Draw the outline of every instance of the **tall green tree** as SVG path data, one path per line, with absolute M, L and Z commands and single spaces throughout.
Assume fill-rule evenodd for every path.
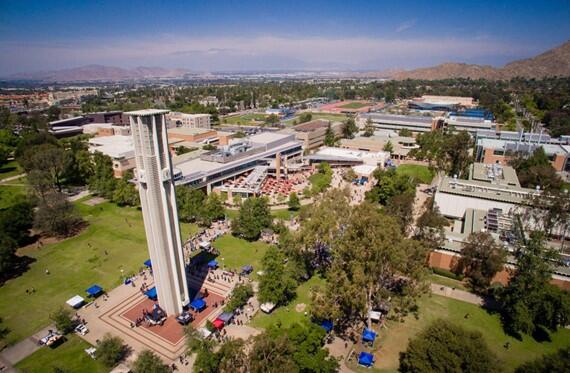
M 118 182 L 113 173 L 112 160 L 110 157 L 99 152 L 93 153 L 93 173 L 89 180 L 89 189 L 93 192 L 110 200 L 113 198 L 113 194 L 115 190 L 117 182 Z
M 70 310 L 64 307 L 60 307 L 54 312 L 50 316 L 50 318 L 54 323 L 58 331 L 63 334 L 67 334 L 73 331 L 75 324 L 72 319 L 72 315 Z
M 39 202 L 34 218 L 34 227 L 50 235 L 61 237 L 66 237 L 71 235 L 77 231 L 83 222 L 83 220 L 72 203 L 68 201 L 62 193 L 53 192 L 47 195 L 45 199 Z
M 455 372 L 475 373 L 482 372 L 502 372 L 501 363 L 487 345 L 480 332 L 466 330 L 459 326 L 440 319 L 435 321 L 425 330 L 409 342 L 407 349 L 400 354 L 400 362 L 399 371 L 403 373 L 420 372 L 440 373 Z
M 415 296 L 423 286 L 425 271 L 424 265 L 427 255 L 425 248 L 415 241 L 405 240 L 395 219 L 380 212 L 377 207 L 369 203 L 364 203 L 353 208 L 341 235 L 334 244 L 332 265 L 327 274 L 329 281 L 324 292 L 318 290 L 314 293 L 312 313 L 320 319 L 355 320 L 353 319 L 367 320 L 370 327 L 371 320 L 367 319 L 368 311 L 375 309 L 391 299 L 393 301 L 404 294 Z M 409 304 L 412 298 L 405 301 Z
M 272 218 L 266 198 L 262 197 L 250 197 L 241 204 L 238 216 L 232 223 L 232 233 L 237 236 L 251 241 L 256 240 L 260 237 L 263 229 L 272 227 Z
M 371 118 L 368 118 L 365 124 L 363 136 L 366 137 L 370 137 L 374 135 L 375 128 L 374 127 L 373 122 Z
M 116 203 L 120 206 L 140 206 L 140 201 L 139 194 L 134 184 L 130 182 L 125 178 L 120 178 L 116 183 L 115 189 L 113 193 L 112 201 Z
M 200 220 L 202 224 L 206 226 L 210 226 L 213 221 L 222 220 L 225 216 L 225 209 L 221 200 L 217 193 L 210 193 L 206 199 L 205 203 L 203 207 Z
M 375 202 L 386 205 L 389 199 L 398 195 L 409 193 L 415 196 L 415 182 L 413 179 L 406 175 L 398 173 L 393 169 L 381 170 L 383 169 L 377 169 L 373 174 L 378 183 L 366 194 L 366 198 L 368 201 Z
M 121 338 L 106 334 L 98 344 L 97 343 L 96 359 L 102 362 L 106 367 L 111 368 L 117 365 L 125 357 L 127 350 L 126 346 Z
M 562 182 L 560 178 L 551 164 L 545 152 L 543 147 L 537 147 L 530 156 L 523 153 L 518 153 L 511 159 L 510 163 L 517 172 L 517 175 L 522 186 L 530 188 L 534 188 L 538 186 L 543 190 L 560 189 Z
M 570 296 L 565 292 L 550 284 L 552 266 L 559 262 L 559 254 L 553 249 L 545 246 L 543 232 L 532 232 L 529 239 L 520 243 L 515 254 L 517 262 L 516 270 L 508 285 L 501 294 L 502 311 L 503 321 L 508 332 L 515 334 L 523 333 L 530 334 L 541 328 L 555 330 L 560 326 L 567 325 L 570 319 Z
M 262 260 L 263 272 L 259 284 L 258 297 L 261 303 L 269 302 L 277 305 L 284 304 L 294 296 L 296 284 L 286 267 L 284 262 L 285 258 L 276 246 L 271 246 L 266 252 Z
M 332 129 L 331 123 L 329 122 L 328 126 L 325 133 L 324 144 L 325 146 L 329 146 L 332 147 L 336 145 L 337 141 L 336 135 Z
M 383 147 L 383 151 L 392 153 L 394 149 L 391 141 L 388 141 L 388 143 L 387 141 Z
M 185 222 L 194 222 L 200 219 L 202 208 L 206 199 L 206 195 L 200 190 L 191 188 L 184 185 L 176 186 L 176 196 L 179 218 Z
M 299 117 L 299 123 L 303 123 L 308 122 L 312 120 L 312 113 L 310 112 L 303 112 Z
M 161 358 L 153 352 L 149 350 L 144 350 L 136 357 L 138 358 L 134 361 L 132 369 L 134 373 L 167 373 L 171 372 L 170 368 L 164 364 Z
M 292 192 L 289 196 L 288 205 L 288 209 L 292 211 L 296 211 L 300 209 L 301 206 L 300 201 L 296 193 L 294 192 Z
M 355 138 L 354 137 L 355 133 L 359 132 L 354 119 L 355 118 L 349 117 L 345 122 L 343 128 L 343 137 L 349 139 Z
M 457 264 L 456 271 L 460 274 L 464 274 L 470 279 L 470 284 L 475 291 L 482 292 L 486 291 L 491 284 L 492 280 L 497 273 L 502 270 L 506 259 L 506 252 L 501 246 L 496 243 L 494 238 L 487 232 L 477 232 L 469 235 L 466 242 L 462 244 L 461 257 Z

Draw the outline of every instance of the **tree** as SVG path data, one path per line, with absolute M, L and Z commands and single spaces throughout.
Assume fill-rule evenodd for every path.
M 12 152 L 12 149 L 9 147 L 3 144 L 0 144 L 0 167 L 7 163 L 8 160 Z
M 93 153 L 93 175 L 90 177 L 88 182 L 90 190 L 96 194 L 104 197 L 112 201 L 114 191 L 116 187 L 117 181 L 113 174 L 112 160 L 110 157 L 99 152 Z
M 202 190 L 194 189 L 184 185 L 176 186 L 176 196 L 179 218 L 185 222 L 194 222 L 200 219 L 203 206 L 205 202 L 206 196 Z
M 376 309 L 390 300 L 394 303 L 398 297 L 404 298 L 409 295 L 405 302 L 409 305 L 422 287 L 425 274 L 425 261 L 428 253 L 418 242 L 404 239 L 396 220 L 380 212 L 377 207 L 369 203 L 364 203 L 352 208 L 347 221 L 342 228 L 342 233 L 334 244 L 332 265 L 327 274 L 328 282 L 325 292 L 317 291 L 313 293 L 313 315 L 319 319 L 338 319 L 342 322 L 353 323 L 354 319 L 367 320 L 370 328 L 371 321 L 368 316 L 368 311 Z
M 57 106 L 53 105 L 49 107 L 47 111 L 49 121 L 54 121 L 59 119 L 61 113 L 61 109 Z
M 446 156 L 447 172 L 453 175 L 457 175 L 461 178 L 467 176 L 469 166 L 473 161 L 471 153 L 471 149 L 473 145 L 473 141 L 469 133 L 465 131 L 460 131 L 460 132 L 449 135 L 445 137 L 444 150 Z
M 393 145 L 391 141 L 387 141 L 383 147 L 383 151 L 388 152 L 393 152 Z
M 105 334 L 102 340 L 97 344 L 96 359 L 102 362 L 106 367 L 111 368 L 115 366 L 124 358 L 127 351 L 122 339 L 118 337 L 114 337 L 109 334 Z
M 308 122 L 312 120 L 312 113 L 310 112 L 303 112 L 299 117 L 299 123 L 303 123 Z
M 371 118 L 368 118 L 365 124 L 363 136 L 366 137 L 370 137 L 374 135 L 374 131 L 375 129 Z
M 355 120 L 351 117 L 346 120 L 343 127 L 343 137 L 349 139 L 350 139 L 354 138 L 354 134 L 358 131 Z
M 232 312 L 241 307 L 245 305 L 249 299 L 253 296 L 253 289 L 251 284 L 241 284 L 236 286 L 232 292 L 231 297 L 224 309 L 229 312 Z
M 415 190 L 409 190 L 403 193 L 395 195 L 391 197 L 387 200 L 386 207 L 386 212 L 390 215 L 395 217 L 399 221 L 403 235 L 404 233 L 406 236 L 410 229 L 414 219 L 413 212 L 413 207 L 415 199 Z
M 459 274 L 465 274 L 470 280 L 470 284 L 475 291 L 482 292 L 486 291 L 490 285 L 496 273 L 503 269 L 506 257 L 506 252 L 501 246 L 496 243 L 494 238 L 487 232 L 476 232 L 469 235 L 466 242 L 462 243 L 461 257 L 457 264 L 456 271 Z
M 435 321 L 415 338 L 411 339 L 405 352 L 400 353 L 400 362 L 399 371 L 403 373 L 412 372 L 463 372 L 467 373 L 490 372 L 498 372 L 502 370 L 501 363 L 487 345 L 480 332 L 466 330 L 445 320 L 440 320 Z
M 552 166 L 542 146 L 536 148 L 533 153 L 529 156 L 523 153 L 518 153 L 510 160 L 510 164 L 517 172 L 521 185 L 525 187 L 532 188 L 539 186 L 544 190 L 555 189 L 560 189 L 561 184 L 561 180 Z
M 366 200 L 386 205 L 389 199 L 397 195 L 408 193 L 412 193 L 415 197 L 415 181 L 410 177 L 400 173 L 398 173 L 393 169 L 385 169 L 387 170 L 378 169 L 373 173 L 374 177 L 377 181 L 376 185 L 368 192 L 366 194 Z
M 412 137 L 413 135 L 412 131 L 406 128 L 402 128 L 401 130 L 400 128 L 398 135 L 404 137 Z
M 269 124 L 270 125 L 274 125 L 278 123 L 279 123 L 280 119 L 278 115 L 275 114 L 271 114 L 265 118 L 265 123 Z
M 50 318 L 54 323 L 58 331 L 64 334 L 68 334 L 74 330 L 75 324 L 73 320 L 72 321 L 72 316 L 71 312 L 67 309 L 60 306 L 55 312 L 50 315 Z
M 266 198 L 250 197 L 241 204 L 238 216 L 232 223 L 232 233 L 249 241 L 253 241 L 258 239 L 263 229 L 271 227 L 272 223 L 272 218 Z
M 444 227 L 448 225 L 447 219 L 440 214 L 438 206 L 434 204 L 434 198 L 430 197 L 424 202 L 423 211 L 416 223 L 416 229 L 414 233 L 414 238 L 427 244 L 432 250 L 438 248 L 443 243 L 445 236 Z
M 52 192 L 46 196 L 46 198 L 38 204 L 34 219 L 34 227 L 48 234 L 61 237 L 66 237 L 76 232 L 83 222 L 83 220 L 77 212 L 74 205 L 68 201 L 64 195 L 56 192 Z
M 201 223 L 206 226 L 210 226 L 213 221 L 219 220 L 225 218 L 225 209 L 221 200 L 217 193 L 211 193 L 207 197 L 201 213 L 200 220 Z
M 504 324 L 507 331 L 513 334 L 525 333 L 530 334 L 542 328 L 556 330 L 558 326 L 567 325 L 570 318 L 570 296 L 565 292 L 550 284 L 552 266 L 559 261 L 558 253 L 553 249 L 545 246 L 543 232 L 532 232 L 529 239 L 524 242 L 520 242 L 515 254 L 517 265 L 515 272 L 508 285 L 500 295 L 499 299 L 502 304 L 502 315 Z
M 292 211 L 296 211 L 300 209 L 301 206 L 300 201 L 296 193 L 294 192 L 292 192 L 289 196 L 288 205 L 288 209 Z
M 19 162 L 27 173 L 31 174 L 32 178 L 28 181 L 38 197 L 43 197 L 46 190 L 61 191 L 63 186 L 65 166 L 66 166 L 66 156 L 64 150 L 60 147 L 52 144 L 44 143 L 46 144 L 37 145 L 27 149 L 23 155 L 19 158 Z
M 134 373 L 167 373 L 171 371 L 169 367 L 163 363 L 160 357 L 153 352 L 149 350 L 143 350 L 138 356 L 133 364 L 132 369 Z
M 329 122 L 328 126 L 325 133 L 324 144 L 325 146 L 329 146 L 331 147 L 336 145 L 337 141 L 336 135 L 332 129 L 331 123 Z
M 294 352 L 294 347 L 285 334 L 281 334 L 276 337 L 267 333 L 263 333 L 253 338 L 253 345 L 249 355 L 250 363 L 250 368 L 252 372 L 267 373 L 280 371 L 285 372 L 290 372 L 294 373 L 299 371 L 293 360 L 292 356 Z
M 0 234 L 8 237 L 14 240 L 17 245 L 25 245 L 29 240 L 29 231 L 32 227 L 33 217 L 33 206 L 26 198 L 19 201 L 17 199 L 12 205 L 0 211 Z
M 271 246 L 265 254 L 262 260 L 263 269 L 264 273 L 260 280 L 259 287 L 258 297 L 261 303 L 269 302 L 277 305 L 284 304 L 294 296 L 296 284 L 291 275 L 286 268 L 283 255 L 275 246 Z
M 539 373 L 562 372 L 566 372 L 570 371 L 570 347 L 566 347 L 560 349 L 555 353 L 545 355 L 534 360 L 523 364 L 515 369 L 515 373 Z
M 134 184 L 130 182 L 125 178 L 122 178 L 117 181 L 112 200 L 120 206 L 139 206 L 140 204 L 139 194 Z
M 528 206 L 523 209 L 523 217 L 528 229 L 534 229 L 544 231 L 548 237 L 557 236 L 561 238 L 561 251 L 565 246 L 565 237 L 570 227 L 570 197 L 567 190 L 563 191 L 552 189 L 539 194 L 534 194 L 529 197 Z
M 8 278 L 13 272 L 18 262 L 18 256 L 16 255 L 17 245 L 15 241 L 11 238 L 4 235 L 0 235 L 0 280 L 4 280 Z
M 326 190 L 330 185 L 332 181 L 332 173 L 333 175 L 332 169 L 328 163 L 324 162 L 319 164 L 317 173 L 315 173 L 308 178 L 311 184 L 311 194 L 315 195 L 320 193 Z

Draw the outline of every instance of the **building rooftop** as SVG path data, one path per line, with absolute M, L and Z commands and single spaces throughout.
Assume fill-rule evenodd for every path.
M 520 184 L 515 169 L 509 166 L 503 166 L 499 164 L 495 164 L 473 163 L 470 170 L 470 179 L 472 180 L 481 181 L 493 184 L 508 185 L 520 187 Z
M 518 204 L 524 203 L 532 194 L 536 193 L 534 189 L 523 188 L 519 186 L 491 184 L 489 182 L 476 180 L 463 180 L 451 178 L 446 176 L 442 178 L 437 188 L 437 192 L 459 195 L 502 202 Z
M 168 134 L 175 135 L 182 135 L 189 136 L 198 135 L 206 133 L 210 133 L 215 132 L 215 130 L 203 128 L 195 128 L 181 127 L 177 127 L 175 128 L 169 129 L 167 130 Z
M 89 150 L 93 152 L 97 151 L 116 159 L 123 158 L 130 158 L 134 156 L 134 146 L 132 136 L 113 135 L 115 136 L 109 136 L 97 137 L 89 139 Z
M 566 145 L 550 144 L 542 144 L 519 142 L 511 140 L 496 139 L 484 138 L 478 138 L 477 141 L 477 145 L 486 148 L 507 151 L 512 151 L 514 152 L 518 150 L 523 151 L 532 151 L 539 146 L 542 147 L 547 155 L 556 154 L 566 154 L 570 153 L 570 146 Z
M 399 123 L 397 122 L 411 123 L 422 124 L 431 126 L 433 119 L 431 116 L 407 115 L 397 115 L 381 113 L 366 113 L 361 115 L 362 117 L 367 118 L 371 118 L 372 120 Z
M 166 114 L 170 112 L 169 110 L 157 109 L 144 109 L 140 110 L 127 112 L 125 112 L 126 115 L 135 116 L 148 116 L 162 114 Z
M 298 132 L 310 132 L 323 128 L 327 128 L 330 122 L 330 121 L 322 119 L 317 119 L 305 123 L 299 124 L 291 128 L 294 130 Z

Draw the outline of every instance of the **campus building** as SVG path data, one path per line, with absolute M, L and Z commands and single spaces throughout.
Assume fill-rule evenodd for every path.
M 167 114 L 167 122 L 169 128 L 176 127 L 190 128 L 194 128 L 211 129 L 211 114 L 189 114 L 178 112 L 171 112 Z
M 111 136 L 100 136 L 89 139 L 89 151 L 93 153 L 95 152 L 99 152 L 108 156 L 112 159 L 113 175 L 118 178 L 122 177 L 130 170 L 135 169 L 135 160 L 133 138 L 129 135 L 113 135 Z
M 308 150 L 315 149 L 323 145 L 328 127 L 330 126 L 336 137 L 341 137 L 344 124 L 341 122 L 333 122 L 321 119 L 317 119 L 305 123 L 299 124 L 285 131 L 294 132 L 296 139 L 303 142 L 303 149 Z
M 521 153 L 529 155 L 533 153 L 538 147 L 542 147 L 553 167 L 558 172 L 570 172 L 570 139 L 566 136 L 559 139 L 554 139 L 545 134 L 530 133 L 504 132 L 497 133 L 486 131 L 481 131 L 476 133 L 475 161 L 490 164 L 499 163 L 505 165 L 511 160 L 516 153 Z
M 136 160 L 136 176 L 140 197 L 147 240 L 153 272 L 154 281 L 159 304 L 163 308 L 167 315 L 177 315 L 183 311 L 183 307 L 190 302 L 182 247 L 173 176 L 173 169 L 167 143 L 167 128 L 165 115 L 169 111 L 147 109 L 127 113 L 130 117 Z
M 409 158 L 410 151 L 419 147 L 414 137 L 399 136 L 396 132 L 390 131 L 376 131 L 374 135 L 369 137 L 357 136 L 352 139 L 341 139 L 339 147 L 348 149 L 372 152 L 384 151 L 385 148 L 389 142 L 392 147 L 392 151 L 390 151 L 390 158 L 396 160 L 405 160 Z
M 370 176 L 376 168 L 383 168 L 386 163 L 390 158 L 390 153 L 382 151 L 372 152 L 335 147 L 323 147 L 313 154 L 306 156 L 305 158 L 310 164 L 326 162 L 332 166 L 347 166 L 358 167 L 359 173 L 365 176 Z
M 411 109 L 423 110 L 438 111 L 453 111 L 462 108 L 471 108 L 476 107 L 476 101 L 471 97 L 450 96 L 446 96 L 424 95 L 425 96 L 408 101 L 408 107 Z
M 301 158 L 303 151 L 302 142 L 296 140 L 294 134 L 265 132 L 245 138 L 231 140 L 228 145 L 222 146 L 215 150 L 204 153 L 197 158 L 189 159 L 183 158 L 175 162 L 174 169 L 176 184 L 184 184 L 196 188 L 204 188 L 209 194 L 214 187 L 222 185 L 226 180 L 230 180 L 252 171 L 259 166 L 269 166 L 275 163 L 277 159 L 283 159 L 287 162 L 291 162 Z
M 441 127 L 444 125 L 438 119 L 430 116 L 410 115 L 398 115 L 382 113 L 364 113 L 359 115 L 359 124 L 361 128 L 365 125 L 369 118 L 372 122 L 372 125 L 377 129 L 397 131 L 403 129 L 407 129 L 413 132 L 428 132 Z

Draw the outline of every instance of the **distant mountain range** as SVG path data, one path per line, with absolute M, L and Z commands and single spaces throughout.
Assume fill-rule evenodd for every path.
M 450 78 L 463 78 L 496 80 L 501 79 L 510 79 L 515 77 L 536 78 L 541 78 L 555 76 L 570 76 L 570 40 L 562 45 L 539 55 L 531 58 L 519 60 L 509 63 L 499 69 L 488 65 L 482 65 L 459 63 L 445 63 L 433 67 L 421 68 L 409 71 L 398 71 L 388 77 L 399 80 L 406 79 L 419 79 L 434 80 Z
M 420 68 L 412 70 L 393 69 L 381 71 L 354 72 L 342 71 L 330 76 L 365 77 L 384 78 L 400 80 L 407 79 L 421 79 L 432 80 L 452 78 L 464 78 L 497 80 L 517 77 L 534 78 L 542 78 L 552 76 L 570 76 L 570 40 L 562 45 L 537 56 L 512 62 L 498 68 L 494 66 L 459 63 L 445 63 L 432 67 Z M 14 74 L 6 79 L 11 80 L 35 80 L 47 82 L 107 81 L 116 81 L 183 77 L 188 74 L 197 74 L 187 69 L 170 69 L 158 67 L 138 67 L 129 69 L 117 67 L 97 65 L 88 65 L 80 67 L 58 70 Z
M 20 73 L 9 76 L 10 80 L 37 80 L 49 82 L 63 82 L 86 81 L 109 81 L 132 80 L 181 77 L 192 71 L 185 69 L 169 69 L 158 67 L 138 67 L 129 69 L 117 67 L 97 65 L 88 65 L 80 67 L 58 70 L 33 72 L 29 73 Z

